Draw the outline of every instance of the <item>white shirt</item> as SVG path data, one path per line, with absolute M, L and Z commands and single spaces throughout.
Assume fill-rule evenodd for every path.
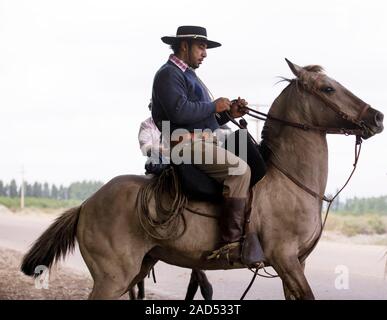
M 141 150 L 143 155 L 146 156 L 148 151 L 153 149 L 158 151 L 160 147 L 160 132 L 156 126 L 151 116 L 149 118 L 142 122 L 139 129 L 138 138 Z

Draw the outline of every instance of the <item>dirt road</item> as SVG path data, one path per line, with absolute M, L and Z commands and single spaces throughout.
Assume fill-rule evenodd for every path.
M 359 245 L 344 243 L 321 241 L 307 261 L 306 272 L 307 277 L 317 299 L 387 299 L 387 282 L 384 278 L 385 256 L 386 248 L 382 246 L 364 245 Z M 0 247 L 13 249 L 24 253 L 29 246 L 50 223 L 54 217 L 21 216 L 7 213 L 0 213 Z M 156 266 L 157 285 L 153 283 L 150 279 L 146 279 L 147 299 L 183 299 L 190 274 L 190 270 L 176 267 L 159 262 Z M 252 277 L 252 273 L 247 270 L 230 270 L 228 271 L 206 271 L 207 275 L 214 287 L 214 299 L 239 299 Z M 283 299 L 282 286 L 278 278 L 272 279 L 258 278 L 245 299 Z M 65 261 L 63 266 L 75 270 L 79 273 L 83 274 L 85 278 L 89 277 L 87 269 L 78 250 Z M 54 292 L 52 298 L 61 298 L 68 299 L 69 296 L 55 297 Z M 197 293 L 196 299 L 201 299 L 201 294 Z M 272 269 L 268 267 L 267 272 L 274 273 Z M 84 294 L 76 296 L 80 298 L 86 297 Z M 45 297 L 50 297 L 50 293 L 46 292 Z M 66 281 L 62 275 L 62 281 Z

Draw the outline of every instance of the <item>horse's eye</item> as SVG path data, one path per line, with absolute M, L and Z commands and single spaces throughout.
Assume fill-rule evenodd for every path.
M 331 93 L 335 91 L 335 89 L 331 87 L 323 87 L 321 90 L 322 92 L 327 93 Z

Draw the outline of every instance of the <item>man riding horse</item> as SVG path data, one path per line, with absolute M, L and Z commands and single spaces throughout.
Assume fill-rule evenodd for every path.
M 240 242 L 243 236 L 246 213 L 248 206 L 249 187 L 251 174 L 250 169 L 245 161 L 220 146 L 216 141 L 214 131 L 230 120 L 230 116 L 235 119 L 247 113 L 244 108 L 247 104 L 246 100 L 238 98 L 232 102 L 227 98 L 221 97 L 213 101 L 208 90 L 204 84 L 198 77 L 195 72 L 207 56 L 207 49 L 219 47 L 220 43 L 208 40 L 206 28 L 195 26 L 182 26 L 177 29 L 176 36 L 165 36 L 160 39 L 171 47 L 173 51 L 168 60 L 157 72 L 154 79 L 152 95 L 152 116 L 158 128 L 162 131 L 163 121 L 169 121 L 170 132 L 179 129 L 187 129 L 187 134 L 181 136 L 179 142 L 183 153 L 191 155 L 191 159 L 200 157 L 203 161 L 195 162 L 194 166 L 223 185 L 223 199 L 222 214 L 220 218 L 221 239 L 220 248 L 207 257 L 209 259 L 225 255 L 229 257 L 235 256 L 238 261 L 240 254 Z M 168 139 L 169 132 L 162 132 L 163 138 Z M 211 163 L 202 159 L 212 159 Z
M 265 253 L 264 264 L 273 267 L 282 281 L 285 297 L 289 299 L 314 299 L 313 291 L 305 275 L 305 262 L 321 238 L 326 219 L 322 220 L 321 212 L 328 178 L 328 151 L 327 134 L 356 135 L 355 164 L 358 160 L 361 140 L 370 138 L 383 131 L 383 114 L 370 106 L 323 72 L 317 65 L 302 67 L 286 61 L 296 78 L 289 80 L 289 84 L 274 101 L 266 117 L 263 140 L 268 150 L 266 178 L 254 186 L 251 204 L 251 220 L 242 247 L 242 254 L 248 243 L 249 234 L 259 235 Z M 178 212 L 174 217 L 181 217 L 180 229 L 186 231 L 178 238 L 172 239 L 156 238 L 146 229 L 139 208 L 139 196 L 148 203 L 155 197 L 153 190 L 146 190 L 150 183 L 148 178 L 136 175 L 122 175 L 112 179 L 79 206 L 70 209 L 62 214 L 43 232 L 23 258 L 20 269 L 27 275 L 36 277 L 37 266 L 51 266 L 73 249 L 77 240 L 83 258 L 93 278 L 93 288 L 89 299 L 118 299 L 146 276 L 151 268 L 159 261 L 182 267 L 215 270 L 221 269 L 242 268 L 249 264 L 229 264 L 223 260 L 203 260 L 203 253 L 214 249 L 219 229 L 215 219 L 209 219 L 214 213 L 218 217 L 218 207 L 205 202 L 185 201 L 187 212 Z M 219 100 L 211 103 L 191 70 L 187 68 L 185 73 L 172 62 L 168 62 L 156 75 L 154 97 L 158 112 L 153 115 L 155 119 L 170 119 L 174 127 L 217 127 L 215 111 L 220 109 Z M 235 230 L 243 218 L 242 210 L 235 214 L 235 209 L 225 206 L 223 214 L 223 241 L 231 240 L 229 234 L 238 234 L 232 240 L 240 238 L 240 229 Z M 192 65 L 201 60 L 196 57 L 197 42 L 182 41 L 177 52 L 179 59 L 184 59 Z M 246 184 L 239 182 L 246 192 L 242 196 L 233 183 L 239 178 L 244 179 L 244 175 L 236 177 L 224 177 L 225 204 L 239 192 L 240 198 L 247 197 Z M 192 33 L 210 47 L 214 46 L 197 27 L 188 34 L 184 28 L 177 34 L 192 40 Z M 185 148 L 189 150 L 209 143 L 195 140 Z M 197 207 L 199 211 L 209 214 L 189 214 L 189 206 Z M 174 91 L 183 93 L 168 99 L 165 95 Z M 211 171 L 211 167 L 197 166 L 203 170 Z M 199 100 L 195 96 L 200 93 L 206 97 Z M 232 233 L 224 226 L 231 225 Z M 180 78 L 177 89 L 173 87 Z M 200 113 L 204 117 L 198 120 Z M 219 172 L 224 172 L 221 165 Z

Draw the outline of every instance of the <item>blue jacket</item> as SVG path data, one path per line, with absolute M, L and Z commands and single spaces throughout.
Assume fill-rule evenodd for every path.
M 157 72 L 154 79 L 152 93 L 152 117 L 157 127 L 161 130 L 161 122 L 169 120 L 171 123 L 171 132 L 176 129 L 183 128 L 191 132 L 195 129 L 208 129 L 215 130 L 228 121 L 227 116 L 223 113 L 219 114 L 215 112 L 215 103 L 212 102 L 207 91 L 200 82 L 193 70 L 189 68 L 184 72 L 172 62 L 168 60 Z

